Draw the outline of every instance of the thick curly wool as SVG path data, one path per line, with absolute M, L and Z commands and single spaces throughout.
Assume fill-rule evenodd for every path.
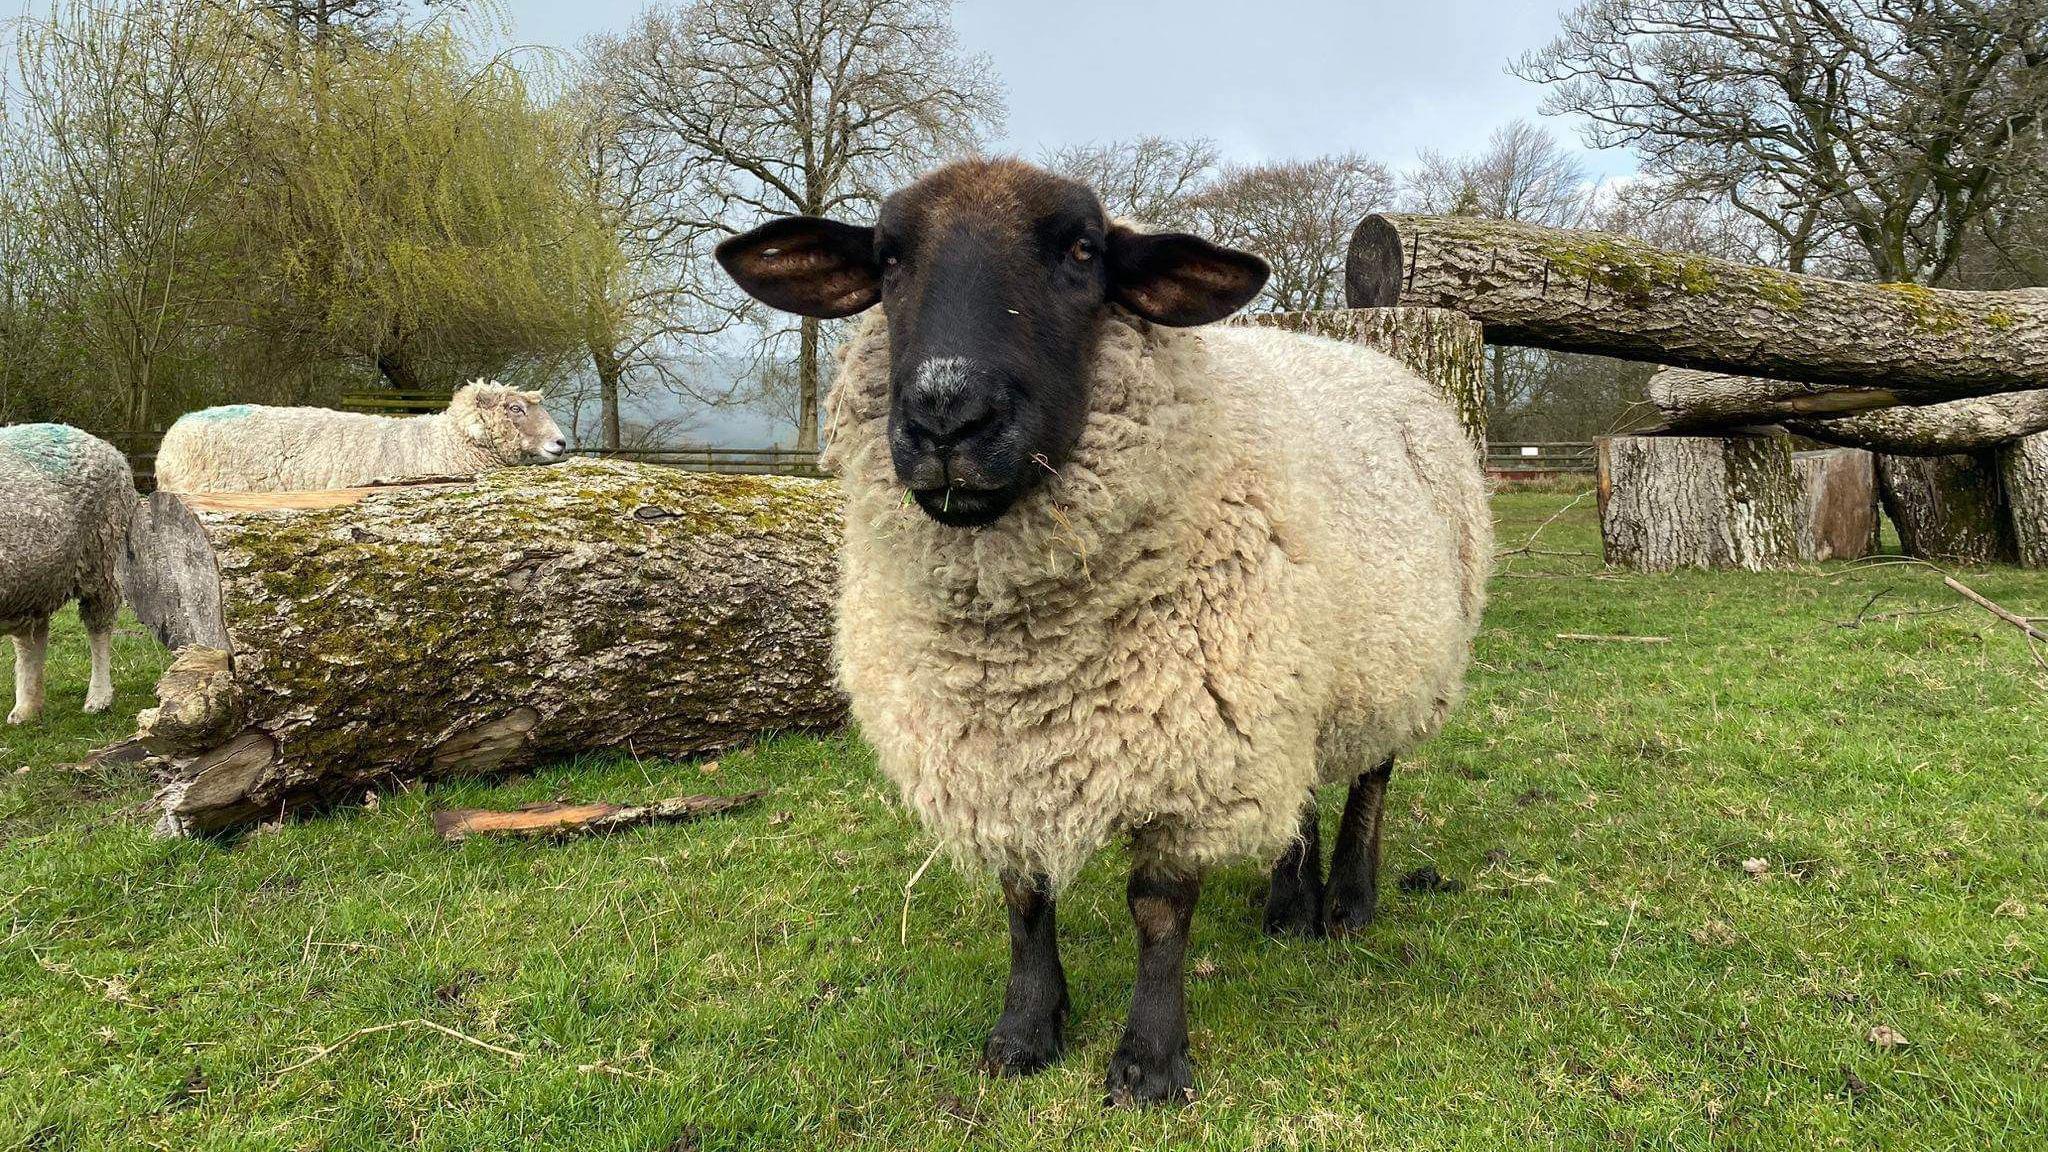
M 1492 534 L 1479 463 L 1449 407 L 1428 383 L 1386 356 L 1335 341 L 1255 328 L 1167 329 L 1115 310 L 1104 326 L 1091 383 L 1090 414 L 1076 450 L 1055 476 L 987 529 L 945 528 L 906 502 L 888 454 L 889 358 L 886 326 L 877 309 L 852 338 L 828 403 L 825 463 L 843 477 L 847 509 L 838 660 L 857 720 L 908 803 L 956 856 L 1065 880 L 1114 835 L 1135 830 L 1139 852 L 1164 866 L 1209 866 L 1240 857 L 1273 858 L 1296 834 L 1309 788 L 1350 777 L 1434 733 L 1457 698 L 1482 607 Z
M 125 457 L 113 445 L 66 425 L 30 424 L 0 428 L 0 634 L 29 633 L 70 600 L 79 599 L 85 625 L 93 632 L 110 627 L 121 603 L 116 567 L 138 499 Z
M 172 492 L 322 490 L 362 485 L 374 480 L 469 475 L 524 462 L 526 438 L 501 405 L 486 401 L 516 397 L 538 406 L 541 394 L 480 381 L 457 390 L 445 412 L 428 416 L 390 417 L 311 407 L 277 407 L 241 404 L 206 409 L 182 416 L 165 435 L 154 464 L 158 488 Z

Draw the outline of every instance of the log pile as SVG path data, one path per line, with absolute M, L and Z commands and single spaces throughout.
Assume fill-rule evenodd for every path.
M 163 778 L 160 830 L 174 835 L 234 828 L 304 806 L 353 800 L 394 782 L 497 771 L 590 749 L 685 757 L 732 746 L 764 732 L 832 728 L 844 717 L 830 662 L 839 501 L 829 482 L 773 477 L 712 476 L 624 463 L 573 462 L 549 468 L 509 469 L 472 480 L 316 493 L 152 496 L 130 537 L 128 582 L 137 616 L 179 651 L 136 735 Z
M 1755 435 L 1793 436 L 1876 453 L 1876 486 L 1909 554 L 1947 562 L 2048 561 L 2048 398 L 2048 289 L 1975 292 L 1830 280 L 1658 249 L 1628 237 L 1479 218 L 1385 214 L 1368 217 L 1354 233 L 1347 268 L 1347 297 L 1354 308 L 1452 308 L 1481 323 L 1487 341 L 1660 362 L 1648 392 L 1662 423 L 1603 448 L 1610 537 L 1607 550 L 1621 563 L 1771 566 L 1778 552 L 1779 526 L 1804 516 L 1810 524 L 1830 498 L 1818 487 L 1822 472 L 1857 466 L 1808 464 L 1796 474 L 1799 508 L 1763 508 L 1728 485 L 1753 462 Z M 1841 538 L 1804 537 L 1794 551 L 1808 559 L 1854 552 L 1861 529 L 1843 504 L 1826 527 Z M 1638 519 L 1678 510 L 1704 518 L 1683 528 Z M 1660 446 L 1633 442 L 1650 435 L 1691 442 Z M 1666 468 L 1707 469 L 1702 476 L 1666 475 Z

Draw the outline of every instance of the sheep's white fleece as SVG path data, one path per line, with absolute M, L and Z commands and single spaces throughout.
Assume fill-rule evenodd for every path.
M 0 634 L 29 633 L 70 600 L 79 599 L 82 620 L 90 632 L 111 628 L 121 603 L 116 567 L 138 499 L 126 458 L 112 445 L 70 426 L 54 424 L 29 424 L 0 428 Z
M 1084 433 L 1059 474 L 986 529 L 945 528 L 905 501 L 886 447 L 889 359 L 886 325 L 878 308 L 851 338 L 827 408 L 826 463 L 843 477 L 847 511 L 837 660 L 859 724 L 908 802 L 955 856 L 1066 880 L 1111 837 L 1131 829 L 1139 853 L 1166 867 L 1205 867 L 1241 856 L 1272 858 L 1294 837 L 1309 788 L 1349 778 L 1434 733 L 1457 699 L 1482 607 L 1493 535 L 1480 465 L 1451 408 L 1424 379 L 1385 355 L 1336 341 L 1259 328 L 1168 329 L 1114 309 L 1101 335 Z
M 243 492 L 319 490 L 356 486 L 387 478 L 470 475 L 523 462 L 524 448 L 518 429 L 478 401 L 486 395 L 514 393 L 501 384 L 478 382 L 456 391 L 446 412 L 427 416 L 391 417 L 312 407 L 280 407 L 240 404 L 205 409 L 182 416 L 164 436 L 155 461 L 157 487 L 172 492 Z M 523 398 L 538 405 L 539 393 L 520 393 Z

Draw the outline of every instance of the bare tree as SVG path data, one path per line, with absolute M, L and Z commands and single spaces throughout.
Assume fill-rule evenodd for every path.
M 1351 235 L 1362 217 L 1391 206 L 1395 183 L 1385 166 L 1354 153 L 1307 160 L 1225 168 L 1219 179 L 1200 196 L 1196 205 L 1201 225 L 1215 240 L 1254 252 L 1267 259 L 1273 271 L 1261 296 L 1261 307 L 1277 311 L 1312 310 L 1343 306 L 1343 271 Z
M 1594 201 L 1582 165 L 1546 130 L 1517 119 L 1491 133 L 1486 150 L 1471 156 L 1452 156 L 1429 150 L 1422 152 L 1417 166 L 1405 175 L 1405 198 L 1413 210 L 1442 214 L 1473 215 L 1567 227 L 1584 225 Z
M 1945 277 L 2015 184 L 2037 179 L 2042 159 L 2041 119 L 2048 108 L 2048 16 L 2039 0 L 1586 0 L 1565 17 L 1562 33 L 1551 45 L 1518 61 L 1516 74 L 1553 86 L 1544 110 L 1585 117 L 1590 144 L 1635 148 L 1647 172 L 1679 182 L 1691 191 L 1724 197 L 1777 236 L 1794 271 L 1843 244 L 1880 280 L 1931 283 Z
M 192 304 L 192 266 L 201 216 L 227 180 L 226 131 L 241 79 L 233 64 L 240 47 L 217 9 L 204 5 L 133 3 L 116 6 L 88 1 L 63 4 L 45 18 L 25 19 L 19 29 L 22 110 L 30 144 L 20 159 L 33 170 L 34 211 L 41 220 L 50 255 L 59 263 L 65 311 L 79 339 L 120 383 L 123 428 L 132 435 L 148 427 L 162 357 L 184 334 L 184 316 Z
M 1214 142 L 1205 138 L 1178 140 L 1157 136 L 1142 136 L 1133 140 L 1061 146 L 1041 155 L 1043 166 L 1090 186 L 1099 194 L 1111 218 L 1128 218 L 1157 229 L 1184 230 L 1195 225 L 1199 198 L 1218 173 L 1220 155 Z
M 951 0 L 698 0 L 686 6 L 650 9 L 609 50 L 616 97 L 637 132 L 665 138 L 679 165 L 681 199 L 704 207 L 692 226 L 734 233 L 770 214 L 863 215 L 888 187 L 938 159 L 973 149 L 1003 111 L 988 61 L 961 53 L 951 22 Z M 815 448 L 821 352 L 821 322 L 805 318 L 798 327 L 799 448 Z

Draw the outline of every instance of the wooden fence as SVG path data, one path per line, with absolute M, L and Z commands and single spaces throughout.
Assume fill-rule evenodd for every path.
M 1596 470 L 1594 448 L 1591 442 L 1519 442 L 1515 443 L 1489 443 L 1484 461 L 1486 472 L 1495 479 L 1512 480 L 1540 479 L 1563 474 L 1590 473 Z
M 616 449 L 582 448 L 572 449 L 572 454 L 596 458 L 625 460 L 695 471 L 760 475 L 820 476 L 817 451 L 779 448 L 733 448 L 701 446 L 651 449 Z

